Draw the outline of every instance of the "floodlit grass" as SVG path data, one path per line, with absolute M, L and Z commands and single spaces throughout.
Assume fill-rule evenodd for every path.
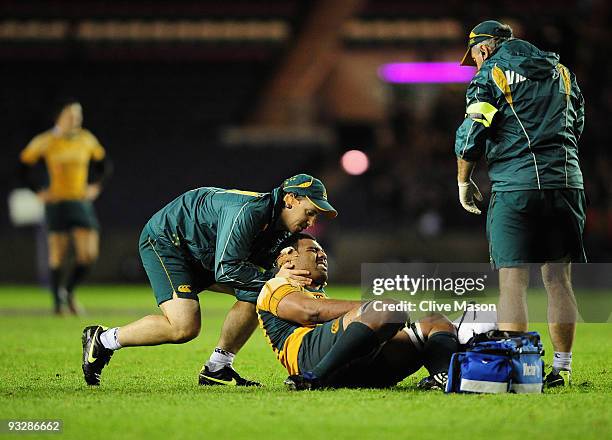
M 5 286 L 0 289 L 0 419 L 60 419 L 64 421 L 63 438 L 111 439 L 118 438 L 206 438 L 210 439 L 263 438 L 397 439 L 484 438 L 610 438 L 612 327 L 608 324 L 579 324 L 574 351 L 574 386 L 540 395 L 449 395 L 419 392 L 414 387 L 425 374 L 423 370 L 391 390 L 343 390 L 291 393 L 281 385 L 286 375 L 258 330 L 236 359 L 235 366 L 243 376 L 264 382 L 265 387 L 260 389 L 197 387 L 197 373 L 216 343 L 225 313 L 233 302 L 233 298 L 218 294 L 205 293 L 200 296 L 203 312 L 203 333 L 195 340 L 183 345 L 123 349 L 117 352 L 103 374 L 101 387 L 92 388 L 85 386 L 81 371 L 81 331 L 84 326 L 97 323 L 113 326 L 121 325 L 151 313 L 158 313 L 152 294 L 146 286 L 113 286 L 83 287 L 78 296 L 88 311 L 88 316 L 59 318 L 49 315 L 50 301 L 45 289 Z M 358 288 L 329 288 L 332 297 L 356 298 Z M 534 329 L 542 333 L 547 351 L 546 360 L 551 361 L 552 351 L 544 324 L 535 324 Z M 52 434 L 40 434 L 46 439 Z

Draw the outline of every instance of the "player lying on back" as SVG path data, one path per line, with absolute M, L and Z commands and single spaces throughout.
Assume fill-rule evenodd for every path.
M 430 375 L 419 386 L 426 389 L 443 389 L 451 356 L 459 348 L 455 327 L 445 316 L 438 314 L 431 315 L 411 325 L 406 312 L 374 311 L 374 301 L 366 302 L 328 299 L 323 289 L 327 282 L 327 257 L 321 245 L 310 235 L 302 233 L 292 236 L 284 243 L 285 247 L 277 260 L 277 265 L 292 263 L 294 269 L 309 270 L 312 283 L 306 288 L 295 285 L 288 279 L 278 277 L 267 281 L 258 297 L 257 311 L 261 327 L 281 364 L 287 369 L 289 376 L 285 383 L 290 389 L 299 390 L 327 387 L 361 387 L 376 388 L 393 386 L 425 365 Z M 389 303 L 393 300 L 375 300 Z

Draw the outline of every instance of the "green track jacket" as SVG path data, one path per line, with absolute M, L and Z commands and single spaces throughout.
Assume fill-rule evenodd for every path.
M 186 192 L 157 212 L 149 221 L 145 227 L 153 237 L 164 236 L 176 246 L 180 246 L 188 257 L 199 260 L 204 267 L 214 273 L 216 281 L 241 290 L 259 292 L 266 281 L 274 275 L 274 271 L 261 271 L 261 267 L 271 269 L 279 251 L 278 247 L 283 240 L 289 236 L 290 232 L 282 230 L 275 230 L 275 225 L 282 209 L 282 190 L 278 188 L 269 193 L 262 193 L 207 187 L 203 187 Z
M 497 51 L 485 61 L 469 85 L 466 94 L 467 105 L 465 119 L 456 132 L 455 152 L 458 157 L 471 162 L 477 161 L 484 155 L 487 161 L 493 191 L 507 191 L 537 189 L 583 188 L 583 181 L 578 158 L 578 141 L 584 128 L 584 101 L 574 75 L 560 62 L 557 54 L 540 50 L 528 42 L 518 39 L 511 39 L 501 44 Z

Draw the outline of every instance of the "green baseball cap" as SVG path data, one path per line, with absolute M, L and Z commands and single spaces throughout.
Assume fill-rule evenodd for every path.
M 470 54 L 472 47 L 481 42 L 493 37 L 506 38 L 513 38 L 512 30 L 507 26 L 495 20 L 488 20 L 479 24 L 470 31 L 468 43 L 468 48 L 460 64 L 464 66 L 474 66 L 476 65 Z
M 306 197 L 319 210 L 326 214 L 328 217 L 333 218 L 337 216 L 337 212 L 327 200 L 327 191 L 321 180 L 307 174 L 299 174 L 285 180 L 282 185 L 283 192 L 292 193 L 296 195 Z

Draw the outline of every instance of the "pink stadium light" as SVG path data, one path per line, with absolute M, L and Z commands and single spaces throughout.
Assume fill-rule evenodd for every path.
M 345 172 L 351 175 L 360 175 L 364 173 L 369 167 L 369 160 L 367 155 L 363 152 L 359 150 L 350 150 L 343 154 L 341 160 L 341 164 Z
M 389 83 L 466 83 L 470 82 L 476 72 L 476 68 L 460 66 L 458 62 L 417 62 L 413 63 L 390 63 L 382 65 L 378 70 L 378 77 Z

